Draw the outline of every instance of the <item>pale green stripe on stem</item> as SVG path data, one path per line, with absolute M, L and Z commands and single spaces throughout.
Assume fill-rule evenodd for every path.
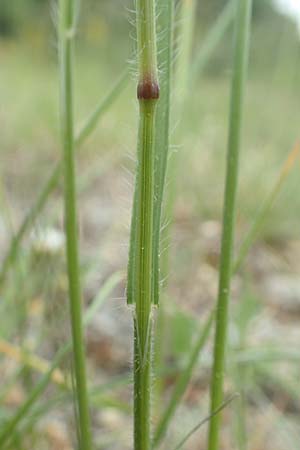
M 249 40 L 249 34 L 251 19 L 252 0 L 237 0 L 236 5 L 236 22 L 234 62 L 232 83 L 230 121 L 227 161 L 226 182 L 224 200 L 223 225 L 220 266 L 218 301 L 216 315 L 216 327 L 214 349 L 214 360 L 211 384 L 211 412 L 217 409 L 223 400 L 223 384 L 225 365 L 225 354 L 227 338 L 228 313 L 232 268 L 232 259 L 236 210 L 236 196 L 238 180 L 238 164 L 242 126 L 243 104 L 247 71 Z M 208 441 L 208 450 L 217 450 L 219 446 L 220 415 L 212 417 L 210 423 Z
M 133 258 L 134 264 L 129 270 L 129 274 L 132 278 L 132 302 L 134 306 L 134 431 L 135 450 L 148 450 L 150 446 L 150 408 L 151 386 L 151 348 L 153 287 L 152 283 L 153 233 L 154 185 L 154 135 L 155 117 L 154 113 L 156 100 L 140 100 L 141 111 L 138 150 L 138 168 L 136 178 L 136 203 L 133 220 L 135 224 L 131 243 L 134 254 Z

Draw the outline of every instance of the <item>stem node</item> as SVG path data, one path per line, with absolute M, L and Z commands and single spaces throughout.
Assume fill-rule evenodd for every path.
M 150 78 L 145 78 L 145 79 L 139 82 L 137 89 L 137 98 L 140 100 L 157 100 L 159 97 L 159 87 L 158 83 Z

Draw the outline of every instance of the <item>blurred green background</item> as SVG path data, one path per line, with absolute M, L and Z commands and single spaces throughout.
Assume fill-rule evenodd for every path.
M 30 195 L 31 179 L 27 177 L 29 169 L 37 180 L 42 171 L 37 171 L 33 160 L 47 167 L 48 161 L 58 157 L 57 149 L 59 124 L 57 115 L 58 105 L 56 33 L 55 35 L 56 3 L 41 0 L 19 1 L 2 0 L 0 7 L 0 45 L 2 68 L 0 75 L 2 106 L 2 155 L 11 161 L 13 151 L 24 159 L 24 167 L 17 167 L 21 172 L 14 187 L 20 182 L 22 188 L 18 195 Z M 300 63 L 299 39 L 296 24 L 286 17 L 278 14 L 268 0 L 255 0 L 254 5 L 253 32 L 250 61 L 250 69 L 244 133 L 244 149 L 241 162 L 242 170 L 240 193 L 241 198 L 240 205 L 242 216 L 251 217 L 257 206 L 257 199 L 252 195 L 253 183 L 262 195 L 267 194 L 279 169 L 298 137 L 298 118 Z M 101 145 L 103 153 L 112 145 L 119 147 L 125 142 L 126 150 L 119 148 L 121 158 L 134 150 L 135 108 L 132 102 L 134 85 L 134 29 L 130 22 L 134 19 L 129 1 L 79 1 L 80 15 L 76 53 L 76 116 L 80 123 L 93 107 L 96 100 L 106 93 L 127 65 L 133 73 L 130 89 L 121 98 L 112 118 L 118 125 L 118 133 L 113 132 L 115 125 L 101 129 Z M 180 192 L 187 195 L 194 214 L 203 211 L 211 217 L 221 213 L 223 169 L 226 134 L 233 30 L 229 30 L 190 90 L 188 109 L 189 118 L 186 122 L 185 145 L 190 148 L 185 155 L 188 170 L 198 171 L 194 177 L 180 178 L 184 183 Z M 269 218 L 265 230 L 291 233 L 295 228 L 293 221 L 300 202 L 291 175 L 289 183 Z M 222 0 L 198 2 L 193 55 L 197 55 L 208 32 L 226 2 Z M 88 142 L 85 161 L 96 139 L 95 135 Z M 194 164 L 194 160 L 201 152 L 202 164 Z M 207 181 L 212 176 L 216 183 L 208 187 Z M 198 152 L 204 144 L 206 151 Z M 283 214 L 278 205 L 286 208 Z M 3 164 L 4 172 L 10 168 Z M 132 132 L 124 131 L 127 126 Z

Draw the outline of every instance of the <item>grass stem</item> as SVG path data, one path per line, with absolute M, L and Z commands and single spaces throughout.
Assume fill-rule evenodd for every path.
M 217 409 L 223 400 L 223 384 L 225 365 L 225 354 L 227 338 L 228 313 L 232 268 L 232 260 L 236 206 L 236 196 L 238 180 L 238 165 L 241 137 L 244 95 L 247 71 L 249 40 L 249 33 L 251 20 L 252 0 L 238 0 L 236 4 L 236 22 L 234 62 L 231 97 L 231 104 L 227 161 L 226 179 L 224 201 L 223 222 L 218 299 L 216 317 L 216 327 L 214 349 L 214 359 L 211 384 L 211 413 Z M 220 414 L 211 418 L 208 439 L 208 450 L 218 450 L 219 442 Z
M 61 111 L 62 134 L 64 162 L 63 164 L 64 182 L 65 217 L 66 246 L 67 266 L 69 285 L 69 293 L 73 350 L 75 377 L 76 397 L 78 412 L 78 419 L 80 446 L 82 450 L 91 450 L 92 446 L 91 439 L 91 430 L 88 401 L 84 343 L 82 317 L 80 272 L 79 265 L 77 215 L 74 154 L 75 144 L 74 135 L 73 102 L 73 62 L 75 28 L 74 19 L 74 0 L 60 0 L 59 47 L 60 51 Z
M 136 0 L 136 19 L 137 41 L 138 71 L 138 81 L 137 94 L 140 110 L 137 152 L 137 166 L 131 230 L 128 272 L 127 301 L 134 309 L 134 450 L 149 450 L 151 445 L 150 438 L 150 430 L 151 414 L 150 410 L 151 394 L 151 361 L 152 345 L 151 338 L 153 322 L 152 306 L 154 302 L 153 275 L 152 277 L 153 261 L 154 196 L 155 188 L 154 176 L 155 154 L 155 116 L 157 101 L 159 97 L 159 89 L 157 73 L 156 29 L 155 0 Z
M 151 379 L 151 349 L 153 286 L 152 281 L 153 237 L 154 183 L 154 143 L 153 138 L 155 101 L 142 100 L 140 106 L 141 111 L 139 137 L 138 164 L 139 169 L 137 174 L 136 187 L 137 200 L 136 211 L 136 231 L 134 239 L 131 243 L 135 245 L 135 261 L 133 275 L 133 283 L 132 300 L 135 308 L 134 319 L 134 418 L 134 430 L 135 450 L 148 450 L 150 446 L 150 401 Z

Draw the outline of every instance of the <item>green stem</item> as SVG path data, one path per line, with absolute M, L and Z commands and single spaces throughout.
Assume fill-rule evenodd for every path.
M 139 81 L 144 83 L 146 78 L 151 78 L 153 82 L 157 82 L 157 61 L 156 38 L 156 29 L 155 6 L 155 0 L 135 0 L 136 4 L 136 21 L 137 37 L 138 67 Z
M 88 402 L 84 342 L 82 319 L 81 292 L 78 247 L 77 211 L 76 198 L 74 152 L 73 107 L 73 62 L 75 25 L 74 24 L 74 0 L 60 0 L 60 68 L 61 94 L 61 116 L 64 162 L 63 166 L 64 180 L 65 220 L 67 265 L 69 285 L 69 293 L 74 363 L 80 439 L 81 450 L 88 450 L 92 449 L 91 438 L 91 431 Z
M 236 23 L 235 46 L 234 64 L 232 84 L 228 149 L 225 194 L 224 199 L 223 226 L 220 267 L 218 301 L 216 320 L 216 328 L 214 348 L 214 359 L 211 386 L 211 413 L 223 402 L 223 384 L 225 364 L 225 353 L 227 337 L 228 315 L 228 307 L 230 291 L 232 268 L 232 259 L 234 236 L 234 230 L 236 210 L 236 195 L 238 179 L 238 165 L 241 136 L 244 94 L 246 81 L 247 69 L 252 0 L 238 0 L 236 4 Z M 209 430 L 208 445 L 208 450 L 218 450 L 219 442 L 220 414 L 211 418 Z
M 138 328 L 139 325 L 137 320 L 134 321 L 134 337 L 135 341 L 134 346 L 134 450 L 150 450 L 150 425 L 151 409 L 150 411 L 151 399 L 150 393 L 151 387 L 151 363 L 150 359 L 151 351 L 151 342 L 149 341 L 143 357 L 140 357 L 141 350 L 139 341 Z M 144 363 L 142 360 L 144 357 Z
M 153 266 L 153 255 L 154 195 L 155 191 L 154 176 L 155 152 L 155 113 L 159 90 L 157 75 L 155 4 L 155 0 L 136 0 L 137 45 L 139 78 L 137 92 L 139 101 L 140 113 L 137 152 L 138 157 L 131 230 L 128 272 L 127 303 L 134 306 L 134 450 L 150 450 L 150 421 L 151 413 L 150 409 L 151 393 L 151 358 L 152 348 L 151 337 L 153 325 L 152 308 L 154 294 L 152 270 Z
M 154 143 L 153 138 L 154 134 L 155 106 L 155 101 L 141 100 L 140 105 L 140 123 L 138 153 L 138 169 L 136 183 L 136 217 L 132 219 L 136 221 L 134 240 L 133 244 L 135 249 L 133 277 L 133 295 L 132 299 L 135 306 L 135 314 L 134 327 L 135 333 L 134 340 L 134 409 L 135 425 L 134 430 L 135 450 L 148 450 L 150 446 L 150 402 L 151 380 L 151 357 L 152 307 L 153 296 L 152 281 L 153 237 L 154 189 Z

